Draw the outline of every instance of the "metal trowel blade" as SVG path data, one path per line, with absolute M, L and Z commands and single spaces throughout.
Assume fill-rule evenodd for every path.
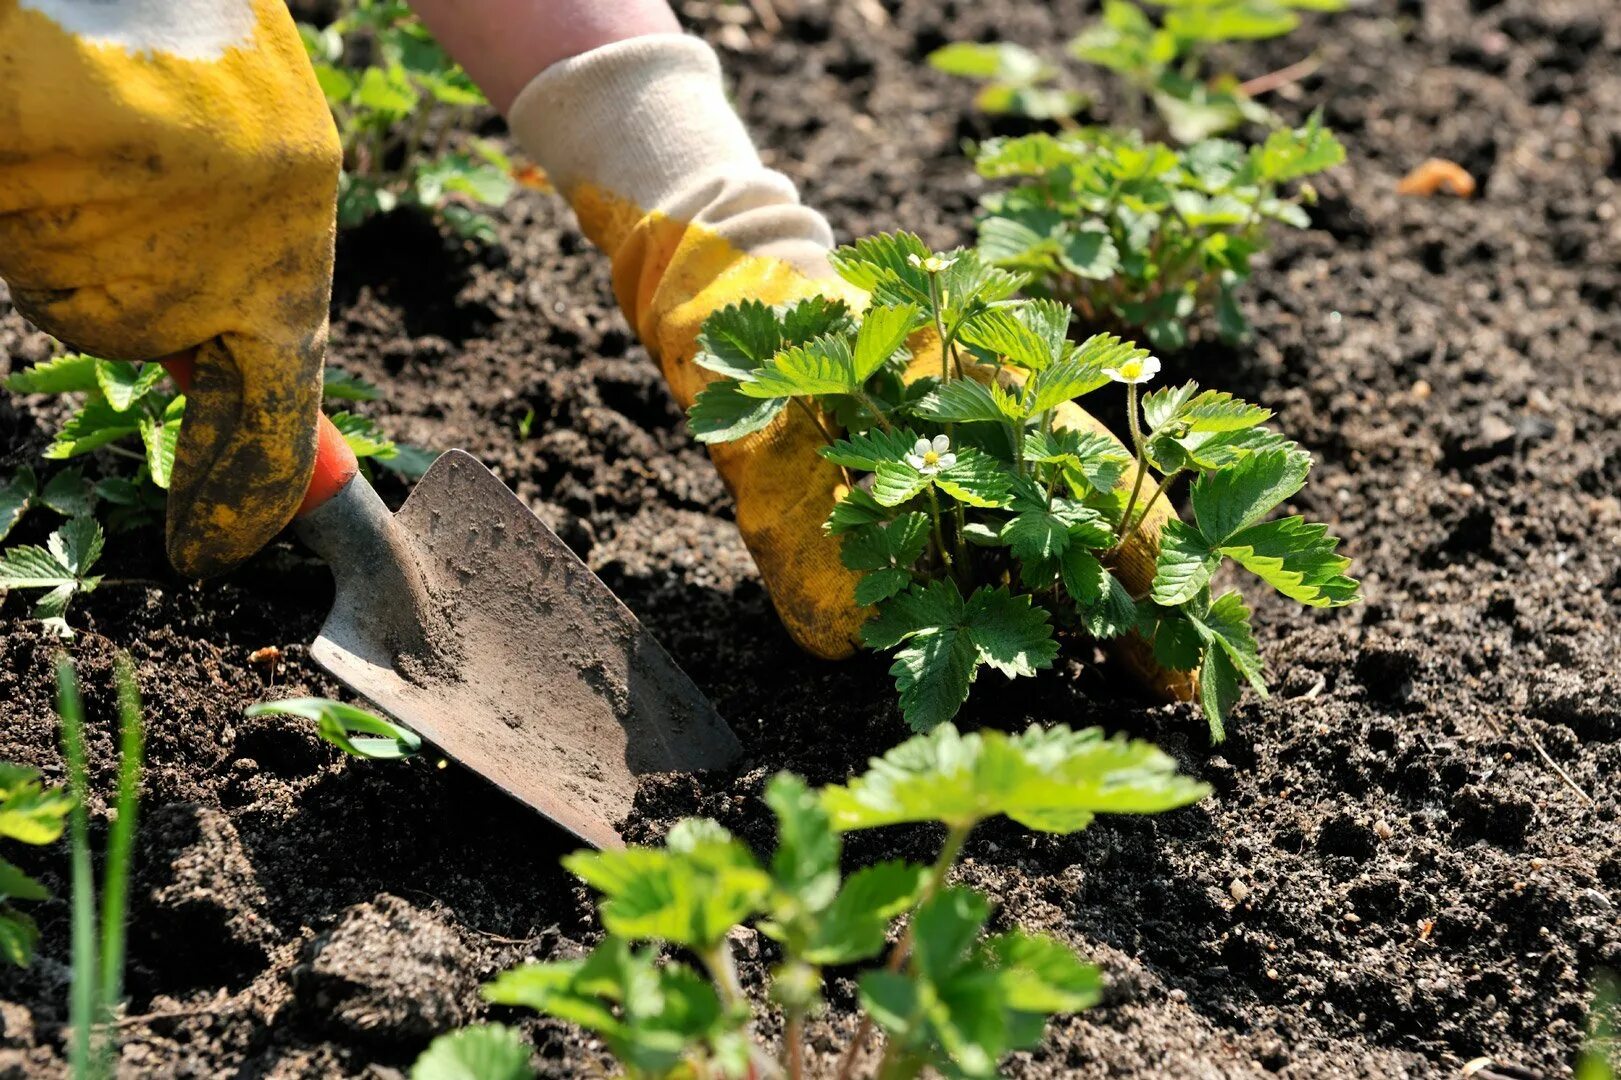
M 398 513 L 393 515 L 359 476 L 340 495 L 298 521 L 298 533 L 331 565 L 336 583 L 335 603 L 311 652 L 322 667 L 443 752 L 593 846 L 621 846 L 615 823 L 630 811 L 639 774 L 725 767 L 740 751 L 738 740 L 707 699 L 607 586 L 489 470 L 465 452 L 449 451 L 433 464 Z

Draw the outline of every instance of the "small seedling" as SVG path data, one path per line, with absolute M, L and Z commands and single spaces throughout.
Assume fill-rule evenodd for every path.
M 1314 606 L 1340 606 L 1357 600 L 1357 588 L 1325 527 L 1294 517 L 1262 521 L 1303 486 L 1312 458 L 1296 444 L 1264 426 L 1272 412 L 1192 383 L 1139 396 L 1160 365 L 1147 351 L 1106 333 L 1072 342 L 1070 308 L 1050 300 L 1013 300 L 1025 278 L 991 265 L 977 251 L 930 252 L 916 236 L 903 233 L 868 238 L 834 253 L 836 271 L 872 297 L 859 322 L 845 305 L 818 297 L 775 309 L 753 301 L 718 311 L 705 322 L 696 363 L 721 376 L 699 394 L 689 414 L 692 430 L 704 442 L 729 442 L 759 430 L 790 406 L 809 414 L 827 438 L 819 454 L 845 471 L 850 486 L 825 525 L 840 540 L 844 565 L 861 574 L 855 600 L 876 610 L 861 632 L 866 646 L 895 653 L 893 674 L 906 721 L 920 731 L 952 719 L 985 667 L 1013 679 L 1052 666 L 1062 632 L 1106 639 L 1137 632 L 1167 669 L 1199 671 L 1202 703 L 1215 741 L 1245 682 L 1265 694 L 1262 666 L 1242 596 L 1211 591 L 1221 562 L 1236 561 L 1290 598 Z M 1112 569 L 1124 544 L 1136 541 L 1152 508 L 1184 477 L 1191 478 L 1195 524 L 1170 528 L 1151 589 L 1133 596 Z M 1113 382 L 1126 384 L 1130 448 L 1092 427 L 1070 403 Z
M 1273 223 L 1305 229 L 1311 222 L 1303 206 L 1316 198 L 1306 178 L 1343 162 L 1344 148 L 1315 115 L 1299 130 L 1275 129 L 1262 144 L 1248 148 L 1227 140 L 1209 139 L 1182 150 L 1097 128 L 986 141 L 978 150 L 975 165 L 982 176 L 1016 185 L 984 196 L 978 249 L 987 262 L 1031 275 L 1030 292 L 1072 305 L 1086 324 L 1096 327 L 1141 328 L 1154 348 L 1170 351 L 1188 343 L 1190 323 L 1212 308 L 1221 337 L 1232 342 L 1244 338 L 1249 329 L 1234 292 L 1251 274 L 1251 259 L 1266 248 Z
M 1067 50 L 1074 59 L 1104 68 L 1119 77 L 1122 87 L 1118 125 L 1134 129 L 1145 125 L 1145 104 L 1151 103 L 1170 138 L 1185 145 L 1227 132 L 1246 122 L 1274 126 L 1277 119 L 1252 96 L 1273 81 L 1265 77 L 1246 84 L 1230 73 L 1211 73 L 1206 62 L 1213 46 L 1283 36 L 1298 28 L 1301 10 L 1328 12 L 1342 9 L 1344 0 L 1149 0 L 1151 6 L 1167 9 L 1158 21 L 1130 0 L 1105 0 L 1101 19 L 1070 41 Z M 986 82 L 975 103 L 984 112 L 1018 114 L 1034 119 L 1069 118 L 1088 104 L 1086 98 L 1070 86 L 1065 72 L 1020 46 L 1007 43 L 953 43 L 931 53 L 927 61 L 939 70 Z
M 576 853 L 564 863 L 603 895 L 599 912 L 607 936 L 586 958 L 522 966 L 497 977 L 483 992 L 492 1003 L 527 1007 L 578 1024 L 600 1036 L 630 1077 L 804 1075 L 804 1024 L 822 1005 L 823 968 L 870 962 L 888 950 L 888 959 L 859 978 L 865 1016 L 838 1075 L 849 1077 L 875 1025 L 889 1034 L 878 1076 L 909 1079 L 930 1068 L 948 1076 L 993 1076 L 1006 1053 L 1039 1043 L 1048 1015 L 1085 1010 L 1100 997 L 1100 974 L 1057 939 L 1016 930 L 986 935 L 992 904 L 976 891 L 947 885 L 947 877 L 976 823 L 1003 814 L 1036 831 L 1065 835 L 1081 830 L 1099 813 L 1157 813 L 1190 804 L 1209 790 L 1177 772 L 1171 759 L 1149 744 L 1063 728 L 963 734 L 944 724 L 874 760 L 865 776 L 814 792 L 793 774 L 779 774 L 768 783 L 764 798 L 778 819 L 777 849 L 764 861 L 711 819 L 678 822 L 663 847 Z M 781 1061 L 774 1060 L 751 1032 L 753 1007 L 741 988 L 728 938 L 738 925 L 752 925 L 777 944 L 781 959 L 771 971 L 770 996 L 786 1020 Z M 949 829 L 938 859 L 928 866 L 896 860 L 842 874 L 842 833 L 908 822 L 940 822 Z M 699 964 L 659 961 L 659 947 L 681 948 Z M 906 929 L 890 944 L 894 923 L 904 916 Z
M 70 1060 L 75 1080 L 108 1080 L 115 1075 L 117 1035 L 111 1022 L 123 996 L 129 885 L 138 809 L 138 784 L 145 750 L 138 689 L 128 656 L 120 654 L 115 665 L 119 697 L 120 747 L 115 808 L 107 842 L 99 917 L 96 908 L 96 888 L 89 840 L 88 775 L 83 709 L 72 663 L 64 656 L 57 661 L 58 708 L 72 799 L 69 821 L 72 873 L 72 971 L 70 1017 L 72 1028 Z
M 299 28 L 318 81 L 336 120 L 345 157 L 338 198 L 338 224 L 348 228 L 401 205 L 416 205 L 434 214 L 460 236 L 488 243 L 495 240 L 494 222 L 476 208 L 501 206 L 513 190 L 512 164 L 494 143 L 472 137 L 470 130 L 487 101 L 461 68 L 455 65 L 404 3 L 393 0 L 348 0 L 335 20 L 323 28 L 301 23 Z
M 416 1061 L 411 1072 L 411 1080 L 531 1080 L 536 1074 L 530 1065 L 531 1051 L 521 1034 L 512 1028 L 497 1024 L 482 1024 L 459 1030 L 436 1038 Z
M 392 760 L 415 755 L 421 750 L 421 738 L 414 733 L 356 706 L 326 698 L 300 698 L 259 703 L 245 710 L 245 716 L 287 715 L 313 721 L 321 738 L 353 757 L 368 759 Z
M 946 45 L 929 54 L 926 61 L 936 69 L 950 74 L 979 80 L 984 84 L 975 99 L 975 106 L 985 113 L 1018 115 L 1036 119 L 1068 119 L 1087 105 L 1088 99 L 1084 94 L 1061 83 L 1063 73 L 1030 50 L 1013 43 L 984 43 L 958 42 Z
M 0 552 L 0 595 L 9 589 L 47 590 L 34 604 L 34 614 L 48 631 L 63 639 L 71 639 L 74 635 L 65 618 L 68 605 L 75 596 L 92 592 L 102 583 L 102 577 L 88 573 L 100 557 L 105 543 L 101 527 L 91 516 L 79 516 L 69 520 L 50 534 L 45 547 L 34 545 L 18 545 Z
M 17 764 L 0 762 L 0 838 L 37 846 L 52 844 L 62 835 L 66 818 L 73 805 L 73 799 L 63 790 L 44 788 L 38 770 Z M 0 957 L 19 968 L 30 963 L 40 935 L 33 919 L 13 904 L 18 901 L 35 902 L 48 899 L 50 894 L 41 884 L 7 860 L 0 858 Z
M 82 403 L 57 432 L 42 456 L 52 462 L 98 455 L 100 478 L 92 482 L 79 466 L 58 469 L 42 487 L 35 469 L 25 465 L 0 483 L 0 541 L 4 540 L 29 509 L 40 506 L 68 519 L 49 536 L 46 546 L 15 546 L 0 552 L 0 595 L 9 589 L 48 589 L 34 613 L 58 636 L 72 636 L 63 616 L 72 597 L 94 590 L 103 580 L 88 573 L 103 552 L 105 537 L 99 517 L 114 537 L 161 521 L 185 408 L 185 397 L 175 392 L 158 364 L 135 365 L 69 352 L 7 376 L 4 387 L 16 394 L 82 395 Z M 330 416 L 362 464 L 376 462 L 410 480 L 418 479 L 432 462 L 429 452 L 393 442 L 368 418 L 342 410 Z M 326 368 L 323 394 L 328 401 L 370 402 L 378 398 L 376 387 L 338 368 Z

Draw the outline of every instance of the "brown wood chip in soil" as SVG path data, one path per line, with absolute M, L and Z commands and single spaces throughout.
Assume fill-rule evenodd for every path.
M 1308 613 L 1246 585 L 1277 692 L 1237 710 L 1229 743 L 1211 752 L 1194 709 L 1151 707 L 1084 654 L 989 706 L 990 674 L 966 720 L 1014 728 L 1032 719 L 1101 725 L 1156 740 L 1217 790 L 1204 804 L 1154 820 L 1106 820 L 1067 840 L 988 825 L 969 843 L 961 877 L 1000 900 L 999 920 L 1056 934 L 1106 966 L 1112 987 L 1101 1008 L 1052 1023 L 1042 1048 L 1007 1064 L 1018 1077 L 1451 1078 L 1476 1057 L 1548 1077 L 1566 1076 L 1595 971 L 1621 967 L 1621 677 L 1621 270 L 1621 10 L 1610 0 L 1383 0 L 1231 54 L 1245 75 L 1281 69 L 1317 49 L 1323 63 L 1274 102 L 1295 119 L 1320 101 L 1350 160 L 1323 180 L 1309 231 L 1282 237 L 1244 293 L 1255 343 L 1166 357 L 1166 380 L 1194 377 L 1269 405 L 1320 460 L 1299 509 L 1332 523 L 1365 579 L 1367 603 L 1342 613 Z M 284 542 L 221 582 L 189 585 L 167 571 L 155 531 L 115 539 L 105 570 L 158 584 L 103 589 L 75 608 L 91 718 L 99 826 L 113 779 L 112 650 L 131 649 L 149 705 L 151 761 L 133 901 L 126 1076 L 340 1076 L 406 1068 L 434 1032 L 485 1015 L 522 1023 L 548 1077 L 578 1076 L 603 1063 L 600 1047 L 564 1025 L 487 1010 L 476 984 L 522 958 L 576 956 L 597 933 L 587 892 L 558 867 L 560 837 L 453 767 L 346 762 L 293 719 L 240 715 L 267 694 L 337 693 L 307 657 L 331 591 L 324 571 Z M 777 768 L 834 781 L 904 736 L 879 658 L 824 665 L 797 654 L 777 624 L 730 521 L 729 500 L 611 301 L 607 272 L 554 197 L 524 188 L 503 212 L 499 246 L 466 252 L 404 214 L 372 223 L 340 243 L 332 360 L 386 388 L 385 429 L 414 444 L 467 448 L 497 469 L 624 598 L 731 720 L 747 750 L 738 773 L 646 784 L 628 833 L 651 840 L 682 814 L 711 814 L 762 848 L 771 838 L 757 794 Z M 1051 52 L 1092 16 L 1091 5 L 987 0 L 868 5 L 798 0 L 775 35 L 698 16 L 692 26 L 723 41 L 739 104 L 771 162 L 788 170 L 844 237 L 907 226 L 939 246 L 968 241 L 977 194 L 959 140 L 1023 127 L 970 115 L 973 86 L 919 66 L 946 39 L 1008 38 Z M 45 943 L 31 971 L 0 970 L 0 1075 L 47 1076 L 63 1069 L 68 909 L 61 899 L 37 907 Z M 50 701 L 50 643 L 13 596 L 0 612 L 0 756 L 62 774 Z M 61 411 L 11 398 L 0 403 L 0 465 L 34 461 Z M 1457 161 L 1480 182 L 1471 201 L 1401 199 L 1394 186 L 1412 162 L 1434 155 Z M 836 971 L 813 1043 L 825 1064 L 852 1030 L 853 981 Z M 930 852 L 938 838 L 922 829 L 854 837 L 852 862 Z M 0 305 L 0 348 L 11 371 L 48 355 L 48 342 Z M 64 856 L 6 850 L 63 897 Z M 745 984 L 759 991 L 771 956 L 753 937 L 739 947 Z M 1585 806 L 1536 753 L 1532 738 L 1595 801 Z M 283 650 L 276 674 L 247 660 L 268 644 Z M 528 442 L 515 429 L 531 407 L 538 418 Z

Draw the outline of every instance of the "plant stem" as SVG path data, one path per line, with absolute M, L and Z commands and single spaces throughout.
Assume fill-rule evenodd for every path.
M 796 397 L 789 400 L 804 413 L 817 428 L 826 441 L 827 445 L 832 446 L 837 440 L 822 418 L 818 409 L 813 408 L 801 398 Z M 840 469 L 847 487 L 854 487 L 854 479 L 847 467 L 840 465 Z
M 955 578 L 955 568 L 952 555 L 945 542 L 941 521 L 941 514 L 934 486 L 931 480 L 926 487 L 929 501 L 931 520 L 935 544 L 945 568 Z
M 1137 384 L 1127 383 L 1128 403 L 1128 424 L 1135 452 L 1137 468 L 1135 480 L 1117 534 L 1117 544 L 1123 542 L 1126 524 L 1130 520 L 1147 471 L 1146 453 L 1138 419 L 1138 399 Z
M 1124 545 L 1143 524 L 1154 505 L 1164 494 L 1170 484 L 1183 470 L 1175 469 L 1163 476 L 1153 493 L 1144 504 L 1134 524 L 1123 530 L 1112 551 Z
M 804 1073 L 803 1060 L 804 1023 L 802 1014 L 796 1009 L 788 1016 L 785 1036 L 787 1063 L 790 1080 L 803 1080 Z
M 954 864 L 975 823 L 952 825 L 939 856 L 933 866 L 921 892 L 913 913 L 937 894 L 951 868 Z M 851 1080 L 856 1059 L 871 1035 L 874 1022 L 869 1014 L 863 1015 L 855 1035 L 840 1062 L 835 1080 Z M 899 971 L 910 955 L 913 939 L 913 929 L 910 921 L 887 958 L 885 968 L 892 972 Z M 890 1053 L 887 1047 L 879 1071 L 890 1059 Z
M 893 426 L 875 400 L 864 390 L 859 390 L 855 393 L 859 401 L 873 414 L 874 418 L 883 430 L 887 433 L 894 431 Z

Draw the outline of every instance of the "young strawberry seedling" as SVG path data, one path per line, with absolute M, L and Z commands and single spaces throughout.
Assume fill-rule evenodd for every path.
M 12 763 L 0 762 L 0 838 L 38 846 L 51 844 L 61 836 L 74 800 L 63 790 L 44 788 L 38 770 Z M 17 901 L 35 902 L 48 899 L 50 894 L 40 883 L 7 860 L 0 858 L 0 957 L 19 967 L 29 965 L 39 938 L 39 930 L 33 919 L 13 905 Z
M 1152 104 L 1167 134 L 1177 143 L 1192 144 L 1251 122 L 1273 127 L 1277 119 L 1251 96 L 1272 80 L 1243 83 L 1234 75 L 1208 71 L 1209 50 L 1230 42 L 1266 39 L 1288 34 L 1299 26 L 1301 10 L 1328 12 L 1343 9 L 1343 0 L 1201 0 L 1197 3 L 1150 0 L 1150 6 L 1167 9 L 1158 21 L 1130 0 L 1105 0 L 1101 20 L 1072 39 L 1066 49 L 1074 59 L 1105 68 L 1119 77 L 1123 85 L 1116 122 L 1133 129 L 1145 126 L 1147 104 Z M 1068 83 L 1064 72 L 1016 44 L 956 42 L 931 52 L 927 62 L 938 70 L 983 81 L 986 85 L 974 102 L 983 112 L 1021 115 L 1035 119 L 1071 118 L 1089 101 Z
M 460 236 L 487 243 L 495 241 L 494 223 L 476 207 L 500 207 L 513 189 L 512 164 L 495 144 L 473 137 L 470 130 L 487 102 L 480 91 L 449 58 L 406 5 L 395 0 L 348 0 L 335 20 L 323 28 L 301 23 L 299 30 L 339 129 L 345 159 L 338 195 L 338 224 L 348 228 L 401 205 L 416 205 L 435 215 Z
M 1267 231 L 1275 222 L 1299 229 L 1310 225 L 1304 208 L 1316 195 L 1304 178 L 1343 162 L 1344 148 L 1315 115 L 1299 130 L 1275 129 L 1262 144 L 1248 148 L 1226 140 L 1208 139 L 1183 150 L 1098 128 L 987 141 L 978 148 L 975 167 L 987 179 L 1012 180 L 1016 186 L 984 196 L 978 250 L 990 263 L 1031 274 L 1030 292 L 1072 305 L 1089 326 L 1141 327 L 1155 349 L 1176 350 L 1188 343 L 1190 321 L 1213 307 L 1220 336 L 1232 342 L 1245 337 L 1249 326 L 1236 300 L 1235 289 L 1250 276 L 1251 257 L 1267 247 Z
M 689 819 L 676 824 L 663 847 L 577 853 L 566 860 L 567 867 L 604 895 L 598 911 L 607 937 L 584 959 L 529 965 L 504 973 L 484 989 L 490 1002 L 528 1007 L 578 1024 L 601 1036 L 629 1077 L 804 1075 L 805 1024 L 822 1006 L 823 968 L 870 962 L 888 950 L 887 960 L 859 977 L 865 1019 L 846 1052 L 838 1075 L 851 1077 L 875 1025 L 888 1035 L 877 1076 L 899 1080 L 932 1069 L 949 1076 L 994 1076 L 1004 1055 L 1039 1043 L 1048 1015 L 1085 1010 L 1100 997 L 1100 974 L 1057 939 L 1016 930 L 985 935 L 992 904 L 977 891 L 948 885 L 947 878 L 975 824 L 1002 814 L 1039 833 L 1068 834 L 1083 830 L 1098 813 L 1158 813 L 1195 802 L 1209 789 L 1177 772 L 1171 759 L 1149 744 L 1064 728 L 963 734 L 944 724 L 874 760 L 864 776 L 813 793 L 796 775 L 780 774 L 768 783 L 764 798 L 777 818 L 778 842 L 770 860 L 762 860 L 713 820 Z M 780 1062 L 765 1050 L 752 1033 L 752 1010 L 735 969 L 729 938 L 739 925 L 751 925 L 776 944 L 779 958 L 771 972 L 770 997 L 785 1019 Z M 841 874 L 842 833 L 917 821 L 943 823 L 948 835 L 932 866 L 892 860 Z M 660 946 L 683 949 L 698 965 L 658 960 Z M 904 915 L 906 927 L 890 945 L 892 927 Z
M 1325 527 L 1294 517 L 1263 521 L 1302 487 L 1312 462 L 1306 450 L 1265 426 L 1272 412 L 1191 383 L 1141 396 L 1160 363 L 1145 350 L 1106 333 L 1072 342 L 1070 308 L 1051 300 L 1014 300 L 1025 278 L 990 265 L 975 251 L 930 252 L 916 236 L 903 233 L 872 237 L 834 253 L 836 271 L 872 298 L 858 320 L 844 304 L 817 297 L 777 309 L 750 302 L 717 312 L 705 322 L 696 363 L 722 376 L 700 393 L 690 412 L 691 428 L 705 442 L 728 442 L 758 431 L 788 407 L 808 413 L 827 438 L 820 455 L 843 470 L 850 487 L 825 524 L 841 542 L 844 564 L 861 574 L 855 600 L 876 609 L 862 633 L 868 647 L 896 653 L 893 674 L 906 721 L 926 731 L 954 717 L 985 666 L 1013 679 L 1052 665 L 1062 632 L 1107 639 L 1140 633 L 1164 668 L 1199 672 L 1201 702 L 1215 741 L 1245 684 L 1267 691 L 1247 607 L 1238 592 L 1213 592 L 1214 573 L 1225 560 L 1241 565 L 1284 594 L 1310 606 L 1335 607 L 1357 600 L 1357 588 Z M 1170 528 L 1151 587 L 1134 596 L 1114 571 L 1122 548 L 1138 541 L 1151 510 L 1183 476 L 1191 479 L 1194 523 Z M 1113 381 L 1126 384 L 1129 449 L 1094 424 L 1073 402 Z

